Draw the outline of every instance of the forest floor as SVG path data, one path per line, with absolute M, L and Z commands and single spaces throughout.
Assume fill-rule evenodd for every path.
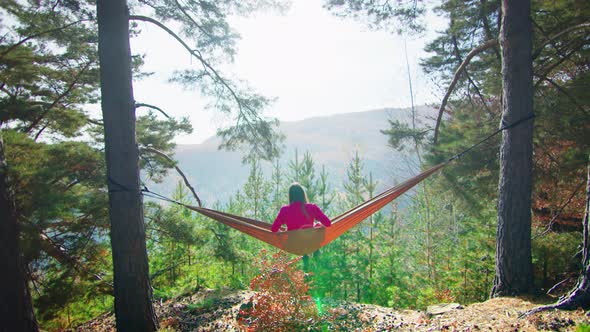
M 409 310 L 398 310 L 381 306 L 343 302 L 326 303 L 320 324 L 314 326 L 322 326 L 322 331 L 589 331 L 590 316 L 582 310 L 569 311 L 551 310 L 520 318 L 521 314 L 540 305 L 548 303 L 530 299 L 505 297 L 493 299 L 450 310 L 441 314 L 432 315 L 423 311 Z M 156 308 L 162 331 L 239 331 L 238 315 L 241 305 L 245 304 L 254 293 L 249 291 L 223 291 L 203 290 L 191 295 L 157 303 Z M 73 331 L 114 331 L 114 314 L 108 313 L 78 327 Z M 244 325 L 241 330 L 246 330 Z

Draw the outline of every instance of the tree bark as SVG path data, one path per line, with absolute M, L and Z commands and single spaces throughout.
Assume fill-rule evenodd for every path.
M 569 308 L 573 309 L 581 306 L 586 309 L 590 307 L 590 219 L 590 155 L 589 157 L 587 171 L 586 200 L 584 217 L 583 222 L 583 269 L 577 285 L 571 293 L 569 294 L 567 304 L 569 304 Z
M 10 188 L 5 157 L 3 140 L 0 132 L 0 259 L 3 269 L 0 275 L 0 332 L 38 331 L 38 327 L 33 310 L 31 298 L 27 283 L 27 277 L 24 268 L 24 263 L 19 246 L 19 232 L 15 202 Z
M 135 134 L 135 108 L 132 85 L 131 59 L 129 40 L 129 16 L 126 0 L 98 0 L 97 5 L 97 13 L 99 32 L 99 50 L 101 85 L 101 103 L 104 121 L 105 149 L 109 195 L 109 210 L 111 225 L 111 241 L 114 272 L 114 286 L 116 322 L 118 331 L 156 331 L 158 326 L 157 320 L 151 300 L 152 296 L 146 247 L 142 196 L 140 191 L 139 164 L 139 154 Z
M 500 169 L 496 255 L 496 272 L 491 297 L 529 293 L 532 284 L 531 223 L 532 159 L 532 144 L 533 124 L 531 120 L 504 131 L 500 152 Z M 530 14 L 530 0 L 502 0 L 502 19 L 500 37 L 502 53 L 503 107 L 502 125 L 513 123 L 533 113 L 532 28 Z

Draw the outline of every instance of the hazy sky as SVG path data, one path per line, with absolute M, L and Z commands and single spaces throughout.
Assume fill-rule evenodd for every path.
M 232 19 L 233 26 L 242 36 L 234 63 L 223 68 L 223 72 L 230 72 L 232 76 L 248 81 L 251 87 L 268 97 L 276 97 L 277 101 L 264 114 L 284 121 L 292 121 L 311 117 L 368 110 L 386 107 L 408 107 L 410 102 L 404 45 L 406 40 L 411 75 L 413 83 L 415 104 L 435 103 L 442 95 L 421 72 L 419 65 L 425 42 L 433 38 L 435 29 L 440 29 L 442 19 L 429 19 L 430 31 L 422 38 L 406 38 L 380 31 L 373 31 L 351 18 L 345 19 L 336 17 L 323 8 L 320 0 L 294 0 L 290 10 L 283 15 L 272 13 L 261 13 L 253 17 Z M 197 91 L 189 91 L 167 81 L 174 70 L 198 65 L 198 61 L 190 56 L 175 40 L 159 29 L 144 23 L 139 23 L 142 32 L 139 38 L 132 40 L 132 52 L 146 54 L 144 71 L 155 72 L 153 76 L 135 83 L 134 92 L 137 101 L 157 105 L 173 116 L 189 116 L 194 128 L 193 134 L 179 137 L 176 141 L 183 144 L 198 143 L 215 134 L 216 129 L 227 121 L 204 107 L 206 103 Z

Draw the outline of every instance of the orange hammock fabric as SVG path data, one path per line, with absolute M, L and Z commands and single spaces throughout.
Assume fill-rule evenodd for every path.
M 256 220 L 196 206 L 184 206 L 195 211 L 278 248 L 296 255 L 310 254 L 334 240 L 345 232 L 373 214 L 386 205 L 447 164 L 443 163 L 422 172 L 400 184 L 389 189 L 354 208 L 332 219 L 332 225 L 328 227 L 303 229 L 273 233 L 271 229 L 271 224 Z

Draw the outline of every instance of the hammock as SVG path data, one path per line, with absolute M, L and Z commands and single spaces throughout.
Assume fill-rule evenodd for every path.
M 264 222 L 201 207 L 185 205 L 184 206 L 199 213 L 278 248 L 293 254 L 302 255 L 310 254 L 331 242 L 348 230 L 376 212 L 386 205 L 447 164 L 449 162 L 445 162 L 428 169 L 398 185 L 393 187 L 352 209 L 332 219 L 332 225 L 328 227 L 301 229 L 275 233 L 271 231 L 271 224 Z
M 478 142 L 452 157 L 445 162 L 428 169 L 398 185 L 391 188 L 371 199 L 332 219 L 332 226 L 325 228 L 309 228 L 275 233 L 271 231 L 271 224 L 264 222 L 201 207 L 187 205 L 150 191 L 145 186 L 141 191 L 146 195 L 181 205 L 213 219 L 244 233 L 278 248 L 297 255 L 304 255 L 309 254 L 330 243 L 345 232 L 376 212 L 383 207 L 450 162 L 459 158 L 503 131 L 512 128 L 533 118 L 536 116 L 532 113 L 510 124 L 505 124 L 494 132 Z M 108 182 L 118 188 L 110 191 L 133 191 L 108 176 Z M 180 169 L 175 167 L 184 179 L 185 183 L 193 193 L 200 206 L 200 201 L 194 190 Z M 172 160 L 161 152 L 152 149 L 150 150 L 164 156 L 169 160 Z

